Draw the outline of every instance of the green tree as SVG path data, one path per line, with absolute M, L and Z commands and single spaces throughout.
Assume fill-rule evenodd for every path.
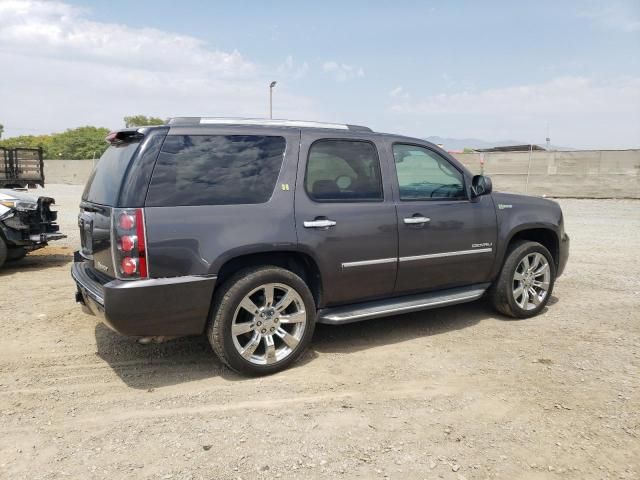
M 105 139 L 110 129 L 90 126 L 85 126 L 74 129 L 69 129 L 65 132 L 48 135 L 27 135 L 0 140 L 0 146 L 8 148 L 15 148 L 19 147 L 30 148 L 42 148 L 44 157 L 48 159 L 84 159 L 99 158 L 108 146 Z
M 125 125 L 127 128 L 132 127 L 142 126 L 157 125 L 162 125 L 166 123 L 163 119 L 156 117 L 141 115 L 134 115 L 132 116 L 125 116 L 124 119 Z
M 4 129 L 4 127 L 1 123 L 0 126 L 0 138 L 1 140 L 2 136 Z
M 51 141 L 51 135 L 22 135 L 24 136 L 13 137 L 2 140 L 0 140 L 0 147 L 11 148 L 16 148 L 20 147 L 27 148 L 42 148 L 46 152 L 47 148 Z
M 99 158 L 109 145 L 105 142 L 105 138 L 109 132 L 110 129 L 90 126 L 85 126 L 74 129 L 69 129 L 62 133 L 52 135 L 52 139 L 47 149 L 47 158 L 78 159 L 84 159 Z

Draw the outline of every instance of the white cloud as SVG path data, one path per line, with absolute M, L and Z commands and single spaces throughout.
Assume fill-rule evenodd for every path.
M 122 25 L 89 21 L 83 17 L 83 11 L 60 2 L 20 1 L 9 0 L 0 4 L 0 40 L 4 51 L 28 56 L 67 59 L 71 58 L 99 64 L 115 65 L 155 71 L 174 71 L 178 68 L 195 68 L 215 73 L 235 76 L 252 72 L 254 66 L 235 51 L 227 52 L 209 49 L 205 43 L 195 38 L 149 28 L 136 29 Z
M 571 146 L 601 146 L 640 147 L 640 77 L 626 77 L 601 83 L 584 77 L 559 77 L 543 83 L 512 86 L 500 88 L 427 96 L 420 99 L 407 100 L 394 97 L 391 110 L 405 119 L 412 118 L 416 121 L 439 129 L 437 134 L 456 137 L 469 136 L 492 139 L 513 138 L 529 141 L 534 131 L 542 140 L 546 123 L 550 121 L 556 136 L 555 144 Z M 421 135 L 428 135 L 436 132 L 432 131 L 421 131 Z
M 604 27 L 608 29 L 617 30 L 629 33 L 636 32 L 640 32 L 640 9 L 637 4 L 634 12 L 623 4 L 617 3 L 610 3 L 605 6 L 581 12 L 579 16 L 590 18 Z
M 124 115 L 140 113 L 164 117 L 178 115 L 268 116 L 268 84 L 273 78 L 265 68 L 249 60 L 236 51 L 224 51 L 213 48 L 197 38 L 149 28 L 134 28 L 125 25 L 88 20 L 85 11 L 60 2 L 2 0 L 0 7 L 0 65 L 10 66 L 0 76 L 0 91 L 12 93 L 3 96 L 0 116 L 7 136 L 37 132 L 45 133 L 85 124 L 92 124 L 114 128 L 121 127 Z M 274 103 L 274 117 L 314 118 L 313 108 L 310 99 L 294 96 L 280 85 Z
M 638 111 L 640 104 L 640 78 L 625 78 L 614 82 L 598 83 L 584 77 L 560 77 L 544 83 L 513 86 L 474 92 L 465 91 L 460 93 L 429 96 L 417 101 L 396 103 L 392 108 L 398 112 L 417 113 L 492 114 L 541 114 L 559 112 L 584 113 L 609 113 Z
M 398 86 L 390 91 L 389 94 L 392 97 L 403 99 L 408 99 L 410 96 L 408 92 L 406 92 L 402 86 Z
M 280 65 L 277 70 L 280 75 L 294 80 L 298 80 L 304 78 L 307 74 L 309 70 L 309 65 L 305 60 L 300 64 L 297 63 L 291 55 L 286 57 L 286 58 L 283 64 Z
M 323 70 L 328 73 L 332 74 L 337 81 L 342 82 L 365 76 L 363 68 L 346 64 L 342 64 L 332 61 L 328 61 L 323 63 Z

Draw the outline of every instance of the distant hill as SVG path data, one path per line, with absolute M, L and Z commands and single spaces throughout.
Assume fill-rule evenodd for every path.
M 506 140 L 494 141 L 494 142 L 471 138 L 455 139 L 457 138 L 448 138 L 436 136 L 426 137 L 426 140 L 435 144 L 442 144 L 445 150 L 452 151 L 461 151 L 465 148 L 478 149 L 483 149 L 501 146 L 529 144 L 527 142 L 520 140 Z M 563 147 L 551 145 L 552 149 L 561 151 L 566 150 L 575 150 L 571 148 Z M 547 146 L 539 143 L 538 145 L 544 148 Z

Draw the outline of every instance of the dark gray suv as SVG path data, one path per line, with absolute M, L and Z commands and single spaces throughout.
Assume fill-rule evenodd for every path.
M 298 358 L 310 343 L 315 323 L 341 324 L 476 300 L 486 294 L 501 313 L 518 318 L 534 316 L 547 305 L 556 278 L 562 273 L 568 258 L 569 243 L 559 205 L 546 199 L 493 192 L 488 177 L 473 175 L 445 151 L 421 139 L 373 132 L 367 127 L 309 122 L 202 118 L 174 118 L 168 125 L 121 130 L 106 137 L 110 145 L 87 182 L 80 207 L 81 249 L 76 253 L 71 273 L 77 285 L 77 299 L 115 331 L 129 336 L 160 337 L 206 334 L 215 352 L 228 367 L 245 374 L 268 374 L 284 369 Z

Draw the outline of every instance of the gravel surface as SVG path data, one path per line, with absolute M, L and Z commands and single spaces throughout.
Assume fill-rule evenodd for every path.
M 564 276 L 559 279 L 548 309 L 535 319 L 513 321 L 497 315 L 483 302 L 335 327 L 318 326 L 310 351 L 294 368 L 267 378 L 245 379 L 223 368 L 203 338 L 186 338 L 147 347 L 111 332 L 93 317 L 85 315 L 74 302 L 74 286 L 69 275 L 72 253 L 78 242 L 76 216 L 81 187 L 51 185 L 45 191 L 57 199 L 63 228 L 69 237 L 6 267 L 0 274 L 0 479 L 104 478 L 205 479 L 310 478 L 579 479 L 640 479 L 640 201 L 562 200 L 567 229 L 572 238 L 571 258 Z

